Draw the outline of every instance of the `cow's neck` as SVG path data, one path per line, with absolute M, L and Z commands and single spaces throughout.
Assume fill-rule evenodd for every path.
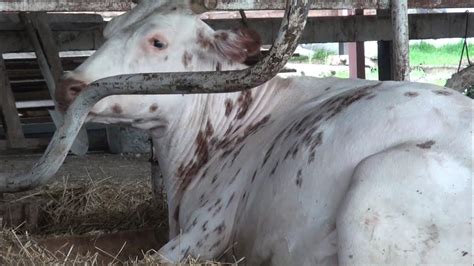
M 243 92 L 224 94 L 202 95 L 192 95 L 182 96 L 186 103 L 180 112 L 181 116 L 176 116 L 174 121 L 169 121 L 169 126 L 164 135 L 153 139 L 157 156 L 162 172 L 170 210 L 170 221 L 171 231 L 173 231 L 173 223 L 178 222 L 176 212 L 179 212 L 179 203 L 184 193 L 192 189 L 195 180 L 205 175 L 205 169 L 210 163 L 215 163 L 222 154 L 230 151 L 236 147 L 236 143 L 242 138 L 251 134 L 262 125 L 269 122 L 270 114 L 277 103 L 275 94 L 271 92 L 282 79 L 276 78 L 263 85 Z

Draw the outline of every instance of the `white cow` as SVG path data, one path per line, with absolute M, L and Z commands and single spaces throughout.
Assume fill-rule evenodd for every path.
M 245 257 L 248 265 L 352 265 L 381 264 L 404 265 L 443 263 L 448 264 L 472 264 L 472 173 L 473 153 L 472 138 L 473 109 L 472 100 L 452 90 L 432 85 L 406 82 L 385 82 L 329 78 L 321 79 L 306 77 L 282 78 L 276 77 L 261 86 L 238 93 L 190 95 L 127 95 L 107 97 L 95 105 L 89 117 L 90 121 L 105 123 L 122 123 L 150 131 L 163 173 L 169 208 L 170 241 L 159 250 L 164 259 L 176 262 L 189 255 L 206 259 L 216 258 L 226 250 L 238 258 Z M 259 39 L 251 30 L 214 31 L 191 12 L 188 4 L 174 1 L 141 2 L 134 10 L 112 21 L 105 31 L 108 42 L 81 66 L 67 75 L 57 93 L 58 100 L 65 109 L 78 93 L 89 83 L 101 78 L 119 74 L 145 72 L 198 71 L 241 69 L 247 57 L 258 53 Z

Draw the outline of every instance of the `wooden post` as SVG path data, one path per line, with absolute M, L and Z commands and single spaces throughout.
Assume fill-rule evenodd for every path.
M 392 27 L 393 39 L 393 61 L 394 69 L 393 67 L 394 80 L 402 81 L 405 80 L 409 80 L 410 67 L 409 66 L 409 34 L 408 11 L 408 7 L 407 0 L 392 0 L 391 3 Z
M 380 81 L 393 80 L 392 61 L 392 42 L 390 41 L 379 41 L 377 42 L 378 48 L 378 78 Z
M 26 141 L 24 136 L 22 127 L 16 106 L 15 100 L 13 94 L 6 71 L 6 68 L 4 63 L 3 56 L 0 55 L 0 108 L 2 112 L 3 116 L 3 123 L 7 140 L 8 146 L 11 148 L 26 148 Z
M 56 106 L 55 93 L 56 87 L 63 72 L 62 64 L 59 55 L 59 50 L 54 40 L 53 35 L 47 20 L 47 14 L 43 12 L 37 13 L 20 13 L 20 17 L 25 27 L 30 40 L 34 48 L 35 52 L 41 72 L 44 78 L 51 96 Z M 77 155 L 85 155 L 89 145 L 87 133 L 83 127 L 70 150 Z M 63 115 L 56 111 L 50 110 L 50 114 L 57 128 L 63 124 Z
M 364 42 L 355 42 L 351 43 L 348 43 L 349 65 L 350 78 L 357 78 L 364 79 L 366 78 L 365 71 L 365 57 Z M 357 8 L 353 14 L 354 16 L 363 15 L 363 10 Z
M 393 60 L 392 62 L 393 46 L 392 41 L 383 40 L 377 41 L 378 54 L 377 52 L 378 64 L 378 77 L 380 81 L 393 80 Z M 389 10 L 385 10 L 377 9 L 377 15 L 389 18 L 391 17 L 391 13 Z
M 59 51 L 56 44 L 54 43 L 52 33 L 49 27 L 45 13 L 20 13 L 20 16 L 24 24 L 30 40 L 34 48 L 41 72 L 47 84 L 52 99 L 54 100 L 56 86 L 63 72 L 62 65 L 59 56 Z

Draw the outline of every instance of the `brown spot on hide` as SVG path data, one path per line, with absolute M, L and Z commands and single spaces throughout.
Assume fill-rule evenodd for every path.
M 301 188 L 302 184 L 302 170 L 300 170 L 302 169 L 298 170 L 296 179 L 296 183 L 297 187 Z
M 416 97 L 420 94 L 416 92 L 407 92 L 403 94 L 405 95 L 403 96 L 412 97 Z
M 221 240 L 216 241 L 209 249 L 209 253 L 210 252 L 219 246 L 221 242 Z
M 206 126 L 206 137 L 211 137 L 214 133 L 214 129 L 211 122 L 209 121 L 211 120 L 208 120 Z
M 213 231 L 217 233 L 218 234 L 222 234 L 224 231 L 226 227 L 224 222 L 223 222 L 217 226 Z
M 433 93 L 437 94 L 435 95 L 447 96 L 452 95 L 452 92 L 445 90 L 434 90 Z
M 149 109 L 150 114 L 151 113 L 155 112 L 158 108 L 158 106 L 155 102 L 155 104 L 151 105 Z
M 267 115 L 264 117 L 259 121 L 255 124 L 252 124 L 245 129 L 244 135 L 246 136 L 251 135 L 258 131 L 264 125 L 270 120 L 270 115 Z
M 277 167 L 278 169 L 279 161 L 277 161 L 272 170 L 270 174 L 270 175 L 274 175 L 276 171 Z
M 373 85 L 369 85 L 354 89 L 339 96 L 335 96 L 324 103 L 321 107 L 321 109 L 326 111 L 326 121 L 334 117 L 354 103 L 362 99 L 367 98 L 373 95 L 373 91 L 383 83 L 380 82 Z
M 257 172 L 257 170 L 255 170 L 253 174 L 251 179 L 251 183 L 253 183 L 255 180 Z
M 200 47 L 204 49 L 208 49 L 212 44 L 212 40 L 208 37 L 205 35 L 204 30 L 200 29 L 197 33 L 197 43 Z
M 205 221 L 202 226 L 202 230 L 203 232 L 207 231 L 207 229 L 208 221 Z
M 249 90 L 245 90 L 241 92 L 239 97 L 237 101 L 238 106 L 239 106 L 236 117 L 237 119 L 241 119 L 246 115 L 249 108 L 253 100 L 251 91 Z
M 124 111 L 123 110 L 120 105 L 116 104 L 115 103 L 112 107 L 112 112 L 116 114 L 120 114 Z
M 228 117 L 231 113 L 233 109 L 233 103 L 231 99 L 226 99 L 225 102 L 225 116 Z
M 235 191 L 234 193 L 232 193 L 231 197 L 229 199 L 226 205 L 226 207 L 227 209 L 233 200 L 235 195 Z
M 185 68 L 188 68 L 189 64 L 192 62 L 193 56 L 193 55 L 186 51 L 185 51 L 182 57 L 182 62 Z
M 435 141 L 431 140 L 429 141 L 427 141 L 423 143 L 417 144 L 416 146 L 422 149 L 430 149 L 435 143 Z
M 180 205 L 177 205 L 177 207 L 175 209 L 173 217 L 176 222 L 179 223 L 179 219 Z

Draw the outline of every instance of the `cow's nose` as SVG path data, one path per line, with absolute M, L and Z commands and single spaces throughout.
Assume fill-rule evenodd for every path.
M 58 109 L 63 112 L 65 112 L 69 106 L 74 100 L 87 86 L 85 82 L 71 78 L 62 78 L 59 82 L 58 86 L 55 93 L 55 97 L 58 105 Z

